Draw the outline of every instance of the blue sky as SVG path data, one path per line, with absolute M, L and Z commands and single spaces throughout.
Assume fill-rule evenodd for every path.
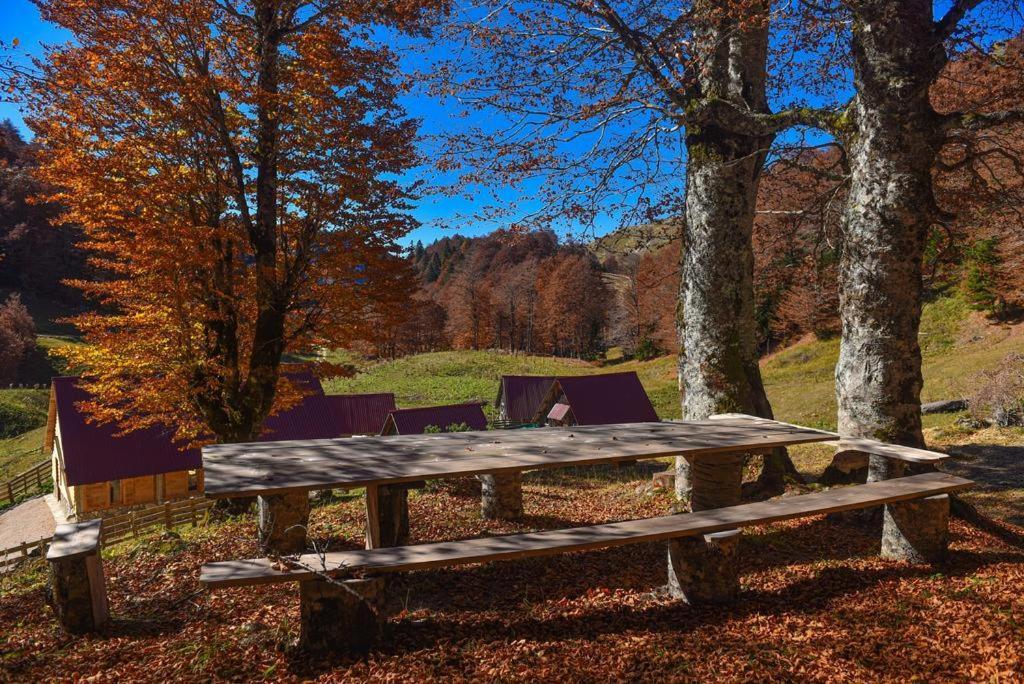
M 403 242 L 410 243 L 420 239 L 426 242 L 456 231 L 466 235 L 482 234 L 503 226 L 493 223 L 485 223 L 464 217 L 495 201 L 502 204 L 517 204 L 517 209 L 528 211 L 531 207 L 531 198 L 537 187 L 536 183 L 517 188 L 505 187 L 479 189 L 478 194 L 471 196 L 428 196 L 421 199 L 413 212 L 422 225 Z M 18 39 L 22 53 L 40 54 L 42 44 L 60 42 L 68 39 L 69 35 L 42 21 L 35 7 L 27 0 L 0 0 L 0 40 L 9 45 L 12 39 Z M 460 112 L 453 103 L 442 104 L 424 93 L 413 91 L 403 102 L 410 114 L 422 119 L 422 131 L 427 137 L 445 132 L 446 128 L 465 125 L 466 121 L 483 125 L 494 125 L 494 119 L 478 113 L 471 113 L 468 119 L 459 118 Z M 16 104 L 0 101 L 0 119 L 10 119 L 25 131 L 21 114 Z M 403 69 L 412 70 L 425 67 L 432 54 L 428 57 L 410 51 L 404 58 Z M 615 216 L 602 216 L 590 236 L 602 234 L 618 226 L 619 218 Z M 1012 31 L 1019 30 L 1021 21 L 1017 13 L 1003 29 Z M 948 0 L 936 3 L 936 14 L 942 14 L 948 6 Z M 810 142 L 819 143 L 823 141 L 820 136 L 811 136 Z M 423 172 L 413 172 L 409 179 L 423 177 Z M 796 139 L 797 133 L 789 133 L 786 137 Z M 813 105 L 816 98 L 809 97 Z M 439 227 L 440 222 L 448 227 Z
M 9 45 L 13 39 L 18 39 L 20 53 L 41 54 L 43 44 L 60 42 L 70 39 L 69 34 L 43 21 L 34 5 L 28 0 L 0 0 L 0 40 Z M 403 242 L 411 243 L 417 240 L 429 242 L 446 234 L 457 232 L 466 235 L 484 234 L 501 226 L 488 223 L 461 223 L 455 228 L 440 228 L 435 224 L 459 222 L 457 218 L 472 213 L 478 203 L 463 197 L 447 197 L 433 196 L 422 198 L 413 213 L 423 225 Z M 404 103 L 410 114 L 423 120 L 423 132 L 427 134 L 439 133 L 452 121 L 453 113 L 423 94 L 406 97 Z M 26 135 L 30 134 L 24 124 L 21 112 L 15 103 L 0 101 L 0 120 L 11 119 Z M 519 191 L 505 189 L 497 191 L 499 197 L 510 199 L 519 192 L 529 192 L 529 187 Z

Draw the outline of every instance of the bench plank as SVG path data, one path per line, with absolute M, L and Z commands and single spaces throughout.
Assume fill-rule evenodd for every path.
M 315 568 L 328 574 L 346 574 L 358 572 L 397 572 L 554 554 L 571 551 L 584 551 L 714 532 L 808 516 L 867 507 L 963 490 L 973 485 L 970 480 L 939 472 L 924 474 L 844 488 L 693 513 L 488 538 L 481 538 L 369 550 L 326 553 L 323 558 L 315 554 L 304 554 L 295 562 L 298 567 L 287 569 L 268 558 L 207 563 L 201 568 L 200 581 L 211 588 L 299 581 L 316 577 Z
M 715 420 L 590 426 L 528 430 L 476 432 L 247 444 L 211 445 L 203 448 L 205 495 L 223 497 L 281 493 L 286 491 L 391 484 L 460 476 L 509 473 L 532 469 L 553 468 L 682 455 L 706 458 L 721 454 L 766 451 L 776 447 L 835 439 L 834 433 L 737 415 Z
M 917 463 L 937 463 L 949 458 L 949 454 L 905 446 L 890 444 L 871 439 L 859 438 L 844 438 L 837 441 L 827 442 L 827 444 L 834 446 L 840 451 L 850 451 L 876 455 L 903 461 Z

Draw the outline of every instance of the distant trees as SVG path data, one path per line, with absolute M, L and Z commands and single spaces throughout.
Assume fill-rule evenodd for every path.
M 323 345 L 338 346 L 366 335 L 394 311 L 374 308 L 392 294 L 406 296 L 395 280 L 404 268 L 395 240 L 409 230 L 406 189 L 394 179 L 415 161 L 412 142 L 417 127 L 397 103 L 400 87 L 394 54 L 374 39 L 371 24 L 387 24 L 401 31 L 420 31 L 428 3 L 331 3 L 276 0 L 125 0 L 82 3 L 38 0 L 42 17 L 70 33 L 72 39 L 51 48 L 30 73 L 17 69 L 10 84 L 23 96 L 40 149 L 39 177 L 54 189 L 49 197 L 65 206 L 63 220 L 82 225 L 92 262 L 110 277 L 75 283 L 104 306 L 74 321 L 90 343 L 72 351 L 100 403 L 88 407 L 97 419 L 118 421 L 127 428 L 156 424 L 174 425 L 180 438 L 250 441 L 271 411 L 294 400 L 300 390 L 280 376 L 281 355 Z
M 431 348 L 502 349 L 512 352 L 546 353 L 582 357 L 596 354 L 602 349 L 607 317 L 615 304 L 608 295 L 603 272 L 595 257 L 586 248 L 561 244 L 551 231 L 498 231 L 483 238 L 447 236 L 421 249 L 414 246 L 409 255 L 419 274 L 421 286 L 405 319 L 408 325 L 406 354 L 426 344 Z
M 36 347 L 36 335 L 34 323 L 18 294 L 11 294 L 0 306 L 0 386 L 15 382 L 20 367 Z
M 0 121 L 0 286 L 73 305 L 81 302 L 81 293 L 65 284 L 63 280 L 81 278 L 86 271 L 85 254 L 77 247 L 82 232 L 72 225 L 60 225 L 61 208 L 56 204 L 39 201 L 48 189 L 33 174 L 40 158 L 37 146 L 27 143 L 10 121 Z

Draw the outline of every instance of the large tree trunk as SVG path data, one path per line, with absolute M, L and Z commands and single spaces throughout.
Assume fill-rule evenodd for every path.
M 709 125 L 687 125 L 686 221 L 684 225 L 678 321 L 680 342 L 679 377 L 684 419 L 702 419 L 721 412 L 742 412 L 769 418 L 773 417 L 759 371 L 754 303 L 752 237 L 758 184 L 772 136 L 749 135 L 733 131 L 712 121 Z M 697 20 L 694 43 L 702 65 L 698 97 L 701 103 L 723 98 L 750 112 L 768 113 L 765 85 L 768 27 L 751 18 L 747 30 L 738 29 L 739 20 L 727 17 L 711 3 L 697 3 L 695 13 L 706 21 Z M 785 472 L 793 467 L 784 450 L 765 458 L 762 483 L 777 493 L 783 488 Z M 690 495 L 689 468 L 686 459 L 676 459 L 676 492 L 681 498 Z
M 933 21 L 931 0 L 890 0 L 886 2 L 853 2 L 853 57 L 857 92 L 853 107 L 853 129 L 847 144 L 852 176 L 849 196 L 843 217 L 844 237 L 840 269 L 840 303 L 842 338 L 836 376 L 839 432 L 845 436 L 866 437 L 913 446 L 923 446 L 920 415 L 921 359 L 918 337 L 922 300 L 922 256 L 929 229 L 937 214 L 930 173 L 942 142 L 941 122 L 929 103 L 928 91 L 947 59 Z M 879 459 L 871 459 L 869 480 L 884 478 Z

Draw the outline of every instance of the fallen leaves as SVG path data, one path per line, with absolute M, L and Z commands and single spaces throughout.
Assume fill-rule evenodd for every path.
M 415 573 L 395 578 L 388 590 L 390 614 L 379 645 L 366 659 L 311 660 L 291 647 L 298 632 L 298 601 L 295 586 L 276 585 L 203 593 L 182 602 L 198 589 L 198 565 L 208 560 L 256 556 L 255 521 L 238 517 L 210 528 L 188 531 L 174 544 L 156 541 L 118 547 L 105 563 L 114 622 L 102 635 L 70 639 L 60 633 L 43 601 L 42 582 L 23 582 L 0 598 L 2 681 L 20 681 L 97 677 L 128 681 L 219 680 L 547 680 L 570 681 L 645 680 L 720 681 L 1019 680 L 1024 669 L 1024 551 L 1004 546 L 978 530 L 953 522 L 951 563 L 940 570 L 880 560 L 877 534 L 821 519 L 789 522 L 750 531 L 743 538 L 742 597 L 731 607 L 687 607 L 655 591 L 665 580 L 665 549 L 658 544 Z M 412 535 L 416 541 L 460 538 L 664 514 L 672 503 L 667 495 L 635 496 L 636 471 L 580 470 L 529 475 L 525 485 L 526 518 L 518 523 L 480 520 L 478 485 L 471 479 L 449 481 L 414 494 L 410 500 Z M 311 533 L 334 549 L 362 547 L 363 510 L 359 499 L 314 508 Z

